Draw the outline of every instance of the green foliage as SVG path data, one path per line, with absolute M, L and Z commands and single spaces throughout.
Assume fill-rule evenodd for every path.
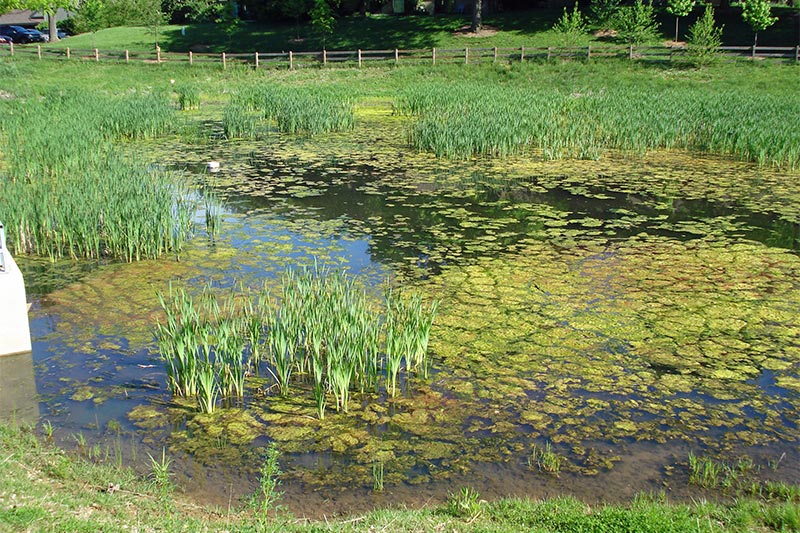
M 386 391 L 393 396 L 397 393 L 397 377 L 403 362 L 407 372 L 427 377 L 429 363 L 427 348 L 438 301 L 426 307 L 417 293 L 407 296 L 398 291 L 389 291 L 385 297 L 383 313 L 356 283 L 356 279 L 339 272 L 316 268 L 299 272 L 288 271 L 283 279 L 279 303 L 273 302 L 267 291 L 255 295 L 246 293 L 242 308 L 233 303 L 242 298 L 231 293 L 222 305 L 208 286 L 198 300 L 184 290 L 171 288 L 167 297 L 159 293 L 158 297 L 167 318 L 155 326 L 158 346 L 166 365 L 168 385 L 174 396 L 197 397 L 201 412 L 214 412 L 218 391 L 227 398 L 243 398 L 246 369 L 259 373 L 263 355 L 267 355 L 267 373 L 273 377 L 280 395 L 287 396 L 291 393 L 295 373 L 310 376 L 320 419 L 324 418 L 328 394 L 332 394 L 338 411 L 347 412 L 351 390 L 376 389 L 381 369 L 386 370 Z
M 294 87 L 275 85 L 253 85 L 240 89 L 231 100 L 230 108 L 237 108 L 236 113 L 242 117 L 248 110 L 260 111 L 266 119 L 274 122 L 279 131 L 289 133 L 304 133 L 312 135 L 352 129 L 355 124 L 354 101 L 351 95 L 346 91 L 331 87 L 322 88 Z
M 684 17 L 690 14 L 695 5 L 696 0 L 668 0 L 666 10 L 669 13 L 677 17 Z
M 295 20 L 296 34 L 296 38 L 300 39 L 300 19 L 303 15 L 307 14 L 312 6 L 311 0 L 278 0 L 277 3 L 278 8 L 282 14 Z
M 540 88 L 512 88 L 477 82 L 465 82 L 456 86 L 444 84 L 413 84 L 402 91 L 397 110 L 415 118 L 409 129 L 409 142 L 417 149 L 428 150 L 441 157 L 465 159 L 476 156 L 506 157 L 510 155 L 534 153 L 548 159 L 575 158 L 598 158 L 607 148 L 641 153 L 647 150 L 663 148 L 682 148 L 735 156 L 760 163 L 793 166 L 800 165 L 800 130 L 776 126 L 798 113 L 792 96 L 754 94 L 748 91 L 726 89 L 712 93 L 683 86 L 672 86 L 669 92 L 656 94 L 645 87 L 610 85 L 595 91 L 591 82 L 577 90 L 574 84 L 564 89 Z
M 473 518 L 480 513 L 481 505 L 480 494 L 475 490 L 469 487 L 462 487 L 458 493 L 450 493 L 448 497 L 447 505 L 446 509 L 449 514 L 454 517 L 468 517 Z
M 689 37 L 687 43 L 687 57 L 690 62 L 696 66 L 706 66 L 714 62 L 717 58 L 719 49 L 722 43 L 721 34 L 722 36 L 723 26 L 716 26 L 713 7 L 709 3 L 705 8 L 703 15 L 689 28 Z
M 635 0 L 634 5 L 621 7 L 614 17 L 613 24 L 614 28 L 618 31 L 618 38 L 624 42 L 631 44 L 639 44 L 650 41 L 655 40 L 658 35 L 654 9 L 651 1 Z
M 314 5 L 310 12 L 311 24 L 315 31 L 319 33 L 322 37 L 323 50 L 325 47 L 325 40 L 328 35 L 332 34 L 336 24 L 336 19 L 333 11 L 327 0 L 314 0 Z
M 151 463 L 151 476 L 154 484 L 160 494 L 165 497 L 169 495 L 174 490 L 174 486 L 170 478 L 171 477 L 170 468 L 172 463 L 172 459 L 166 456 L 166 449 L 162 447 L 162 454 L 160 460 L 147 453 Z
M 615 17 L 617 13 L 621 8 L 622 4 L 622 0 L 592 0 L 590 4 L 590 11 L 594 24 L 601 28 L 608 28 L 612 26 Z
M 561 469 L 562 459 L 559 455 L 552 450 L 551 442 L 547 442 L 544 448 L 534 445 L 528 460 L 529 467 L 538 469 L 538 470 L 558 477 Z
M 565 7 L 561 18 L 557 21 L 553 27 L 553 31 L 560 36 L 563 45 L 568 46 L 576 46 L 586 39 L 587 25 L 583 16 L 579 10 L 578 3 L 576 2 L 571 12 Z
M 179 86 L 176 90 L 178 97 L 179 106 L 181 110 L 195 110 L 200 108 L 200 90 L 198 86 L 194 84 L 184 84 Z
M 283 473 L 279 467 L 280 452 L 274 442 L 268 446 L 266 457 L 260 468 L 259 473 L 258 488 L 255 493 L 251 496 L 250 505 L 255 512 L 259 521 L 264 522 L 267 520 L 269 511 L 275 510 L 275 505 L 283 494 L 277 490 L 281 483 L 280 478 Z
M 122 156 L 115 148 L 115 143 L 128 139 L 144 139 L 159 136 L 170 130 L 174 109 L 164 96 L 136 94 L 114 97 L 90 91 L 49 93 L 44 99 L 15 100 L 5 103 L 3 147 L 5 167 L 3 189 L 4 201 L 0 206 L 0 216 L 7 226 L 9 246 L 16 253 L 50 257 L 93 258 L 109 257 L 129 261 L 159 257 L 167 253 L 179 252 L 191 233 L 193 206 L 185 194 L 187 187 L 178 177 L 163 171 L 151 170 Z M 71 131 L 69 136 L 62 135 L 62 131 Z
M 105 0 L 83 0 L 79 5 L 73 18 L 74 30 L 79 33 L 89 32 L 93 33 L 108 26 L 108 16 L 106 12 L 106 4 Z
M 668 0 L 666 11 L 675 16 L 675 42 L 678 42 L 679 32 L 679 18 L 689 15 L 694 7 L 696 0 Z
M 742 10 L 742 19 L 753 29 L 755 36 L 754 45 L 757 45 L 757 41 L 758 33 L 773 25 L 779 18 L 771 16 L 771 6 L 768 0 L 745 0 L 739 3 Z

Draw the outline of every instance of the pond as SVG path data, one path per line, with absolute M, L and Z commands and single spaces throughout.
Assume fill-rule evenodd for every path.
M 227 505 L 253 491 L 268 443 L 277 442 L 282 455 L 284 505 L 297 514 L 317 517 L 387 505 L 437 503 L 465 485 L 477 489 L 483 497 L 575 495 L 590 501 L 622 501 L 638 492 L 663 490 L 680 499 L 697 494 L 687 485 L 689 451 L 731 461 L 747 454 L 761 470 L 760 475 L 780 480 L 800 479 L 800 323 L 800 218 L 796 171 L 768 169 L 725 159 L 669 151 L 639 156 L 612 153 L 598 161 L 541 162 L 530 158 L 452 162 L 408 151 L 403 138 L 404 118 L 393 116 L 388 104 L 361 109 L 356 131 L 311 138 L 273 134 L 260 141 L 235 142 L 219 139 L 191 144 L 175 138 L 128 147 L 152 163 L 183 172 L 213 188 L 225 205 L 224 222 L 216 243 L 199 234 L 180 258 L 124 264 L 49 262 L 20 258 L 32 300 L 33 365 L 40 421 L 53 424 L 57 441 L 96 459 L 148 467 L 149 459 L 166 447 L 179 489 L 205 503 Z M 244 405 L 203 415 L 171 398 L 154 338 L 154 323 L 161 313 L 156 294 L 170 286 L 234 288 L 276 282 L 287 268 L 316 262 L 344 269 L 375 288 L 390 279 L 442 301 L 431 335 L 431 377 L 409 379 L 395 399 L 379 393 L 354 394 L 356 409 L 317 420 L 312 397 L 279 398 L 266 378 L 251 378 Z M 558 477 L 538 470 L 530 459 L 533 451 L 549 445 L 563 460 Z M 220 173 L 205 173 L 208 160 L 221 161 Z M 377 472 L 383 473 L 384 491 L 373 489 Z

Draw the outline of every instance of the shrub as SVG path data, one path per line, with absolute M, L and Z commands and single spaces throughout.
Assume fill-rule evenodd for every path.
M 716 58 L 722 42 L 721 37 L 723 27 L 715 24 L 713 7 L 710 4 L 706 6 L 704 13 L 689 29 L 689 37 L 687 43 L 687 56 L 690 63 L 696 66 L 705 66 L 711 64 Z

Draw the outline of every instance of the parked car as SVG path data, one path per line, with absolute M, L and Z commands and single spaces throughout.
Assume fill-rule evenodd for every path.
M 44 35 L 36 30 L 31 30 L 20 26 L 10 25 L 0 26 L 0 35 L 9 38 L 14 44 L 22 44 L 36 42 L 44 42 L 45 40 Z

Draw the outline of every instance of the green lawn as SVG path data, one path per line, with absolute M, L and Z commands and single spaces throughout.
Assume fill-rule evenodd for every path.
M 374 15 L 366 17 L 347 17 L 338 19 L 334 34 L 326 39 L 325 47 L 329 50 L 449 48 L 480 47 L 537 47 L 558 45 L 559 41 L 550 29 L 562 13 L 556 9 L 539 9 L 528 11 L 500 13 L 486 18 L 485 23 L 494 33 L 478 37 L 459 31 L 470 23 L 466 15 L 402 16 Z M 159 28 L 158 40 L 163 50 L 170 52 L 206 51 L 211 52 L 246 52 L 317 51 L 323 48 L 322 39 L 305 23 L 297 27 L 290 24 L 262 25 L 244 22 L 227 33 L 215 24 L 172 25 Z M 154 31 L 141 27 L 120 27 L 72 37 L 47 46 L 58 48 L 114 50 L 153 51 L 156 36 Z M 800 30 L 794 10 L 786 8 L 774 10 L 781 18 L 774 26 L 760 34 L 759 43 L 765 46 L 792 46 L 800 42 Z M 742 22 L 738 10 L 719 11 L 717 21 L 724 26 L 723 40 L 725 45 L 750 45 L 753 40 L 752 31 Z M 671 40 L 674 29 L 674 18 L 662 12 L 659 17 L 663 41 Z M 682 35 L 701 12 L 697 7 L 691 15 L 681 22 Z M 614 42 L 610 38 L 589 36 L 588 40 L 593 43 Z

